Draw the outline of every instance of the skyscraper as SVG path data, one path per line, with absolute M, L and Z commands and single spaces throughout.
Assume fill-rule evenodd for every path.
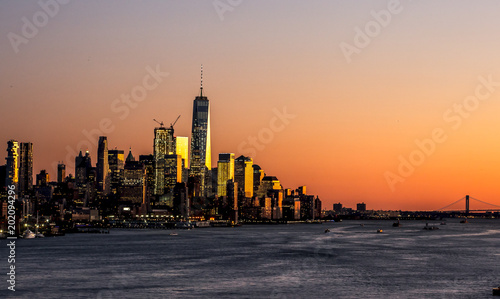
M 253 172 L 254 176 L 253 181 L 254 190 L 254 194 L 257 194 L 260 188 L 261 183 L 264 177 L 265 177 L 265 173 L 264 172 L 259 165 L 254 164 L 253 167 Z
M 64 183 L 66 176 L 66 171 L 65 173 L 66 168 L 65 164 L 63 164 L 62 162 L 58 164 L 57 182 L 60 183 Z
M 5 182 L 6 186 L 15 185 L 16 189 L 18 188 L 19 176 L 19 159 L 18 152 L 19 146 L 18 142 L 14 140 L 7 141 L 7 146 L 6 169 L 6 178 Z
M 48 173 L 47 173 L 45 169 L 42 169 L 39 174 L 36 175 L 36 185 L 39 187 L 46 187 L 50 181 L 50 177 Z
M 278 190 L 282 190 L 283 189 L 281 184 L 279 180 L 274 176 L 265 176 L 262 180 L 258 191 L 257 194 L 259 198 L 263 198 L 263 197 L 267 196 L 270 191 Z
M 178 136 L 176 138 L 176 154 L 181 155 L 181 158 L 185 160 L 185 165 L 186 169 L 188 165 L 188 158 L 189 146 L 188 141 L 189 143 L 189 139 L 188 137 Z
M 102 191 L 105 196 L 109 193 L 109 174 L 108 151 L 108 144 L 106 136 L 99 136 L 98 151 L 97 172 L 97 187 L 98 191 Z
M 227 185 L 228 181 L 234 181 L 234 153 L 220 153 L 219 156 L 219 160 L 217 165 L 218 171 L 218 185 L 217 192 L 218 196 L 227 196 Z
M 173 191 L 176 184 L 182 182 L 182 161 L 181 156 L 176 154 L 170 155 L 165 155 L 165 172 L 164 176 L 165 180 L 165 187 Z
M 156 201 L 154 199 L 155 176 L 154 168 L 155 162 L 154 155 L 140 155 L 139 157 L 139 161 L 143 164 L 144 164 L 146 172 L 145 181 L 145 189 L 146 187 L 145 194 L 145 201 L 148 203 L 156 204 Z
M 87 150 L 85 156 L 83 156 L 81 150 L 79 154 L 75 159 L 75 182 L 77 187 L 82 187 L 86 188 L 86 184 L 92 167 L 91 164 L 91 158 L 89 153 Z
M 181 156 L 182 162 L 182 182 L 187 182 L 188 172 L 187 173 L 188 166 L 189 144 L 189 138 L 187 137 L 176 136 L 176 154 Z
M 157 195 L 164 195 L 164 177 L 165 157 L 168 153 L 168 139 L 169 133 L 167 129 L 163 126 L 163 122 L 159 125 L 161 126 L 154 129 L 154 136 L 155 134 L 154 142 L 154 146 L 153 153 L 155 161 L 154 166 L 155 179 L 154 194 Z
M 108 150 L 108 161 L 110 172 L 110 193 L 116 194 L 118 190 L 119 186 L 121 186 L 123 182 L 124 178 L 124 168 L 125 160 L 124 151 L 115 149 L 116 150 Z
M 251 198 L 253 195 L 253 187 L 254 189 L 253 182 L 254 177 L 253 170 L 253 160 L 249 157 L 242 156 L 235 159 L 234 179 L 238 184 L 238 189 L 243 193 L 246 198 Z
M 121 192 L 120 191 L 122 201 L 136 204 L 141 204 L 145 203 L 146 187 L 146 170 L 145 166 L 142 162 L 129 160 L 125 163 L 124 170 L 124 179 L 123 184 L 120 188 Z
M 20 151 L 19 174 L 19 191 L 22 195 L 33 189 L 33 143 L 20 143 Z
M 191 142 L 190 175 L 204 175 L 206 171 L 211 169 L 211 148 L 210 125 L 210 109 L 208 97 L 203 96 L 203 87 L 201 79 L 200 91 L 200 95 L 196 97 L 193 103 L 192 131 Z

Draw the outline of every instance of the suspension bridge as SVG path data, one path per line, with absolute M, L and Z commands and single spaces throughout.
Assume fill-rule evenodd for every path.
M 467 214 L 470 212 L 499 212 L 500 210 L 500 205 L 493 204 L 471 197 L 467 195 L 458 200 L 439 209 L 434 210 L 434 212 L 444 211 L 449 212 L 464 212 Z M 476 202 L 482 203 L 482 204 L 487 206 L 489 208 L 475 209 L 471 209 L 470 206 L 471 199 Z M 451 207 L 457 204 L 462 201 L 465 201 L 465 209 L 461 210 L 462 209 L 456 210 L 458 209 L 448 209 Z

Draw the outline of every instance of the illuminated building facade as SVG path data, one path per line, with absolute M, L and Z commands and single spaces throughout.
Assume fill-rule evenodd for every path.
M 177 136 L 176 139 L 176 154 L 181 156 L 182 162 L 182 182 L 187 182 L 188 176 L 189 154 L 189 137 Z
M 234 168 L 235 162 L 233 153 L 220 153 L 219 156 L 219 160 L 217 166 L 218 169 L 217 174 L 217 183 L 218 181 L 217 195 L 220 197 L 227 196 L 227 184 L 229 180 L 234 180 Z
M 19 146 L 18 142 L 14 140 L 7 141 L 7 146 L 6 169 L 6 178 L 5 182 L 6 186 L 15 185 L 18 189 L 19 177 Z
M 20 143 L 20 150 L 19 173 L 19 191 L 22 196 L 33 189 L 33 143 Z
M 169 150 L 169 146 L 168 137 L 170 132 L 162 125 L 159 127 L 155 128 L 154 133 L 155 136 L 154 141 L 154 149 L 153 154 L 155 159 L 154 170 L 155 176 L 154 195 L 163 195 L 165 186 L 164 181 L 165 155 L 167 155 Z
M 133 204 L 141 204 L 145 203 L 146 187 L 145 180 L 146 174 L 146 170 L 144 164 L 139 161 L 126 161 L 124 169 L 124 179 L 120 194 L 121 194 L 121 200 Z
M 238 184 L 238 188 L 241 192 L 246 198 L 250 198 L 253 196 L 254 186 L 253 180 L 254 180 L 253 160 L 249 157 L 242 156 L 235 159 L 234 174 L 234 179 Z
M 190 172 L 189 175 L 199 177 L 201 194 L 208 195 L 205 189 L 205 185 L 209 186 L 211 170 L 211 146 L 210 123 L 210 107 L 208 98 L 203 95 L 203 86 L 201 82 L 200 91 L 200 95 L 196 97 L 193 103 L 192 131 L 191 140 Z M 207 188 L 208 190 L 212 188 Z
M 269 191 L 280 190 L 282 189 L 282 187 L 279 180 L 274 176 L 265 176 L 262 180 L 257 196 L 260 198 L 267 196 Z
M 175 187 L 176 183 L 182 182 L 182 160 L 181 155 L 172 154 L 165 156 L 165 175 L 164 173 L 165 181 L 165 187 L 171 190 Z
M 109 194 L 110 181 L 109 180 L 109 174 L 108 151 L 108 142 L 106 136 L 100 136 L 98 144 L 98 159 L 96 167 L 97 167 L 97 190 L 101 192 L 105 195 Z
M 108 160 L 110 175 L 110 193 L 116 194 L 120 185 L 123 183 L 124 175 L 124 169 L 125 161 L 124 150 L 108 150 Z
M 180 157 L 184 160 L 183 162 L 185 166 L 183 167 L 187 168 L 188 164 L 189 143 L 189 137 L 178 136 L 176 138 L 175 136 L 176 142 L 176 154 L 182 156 Z
M 264 172 L 259 165 L 254 164 L 253 167 L 253 182 L 254 194 L 258 195 L 260 199 L 261 196 L 258 193 L 262 180 L 265 176 L 265 174 Z

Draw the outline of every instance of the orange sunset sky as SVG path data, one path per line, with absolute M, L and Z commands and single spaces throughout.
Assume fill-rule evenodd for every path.
M 54 180 L 56 176 L 55 164 L 62 160 L 73 174 L 74 156 L 88 139 L 84 133 L 98 129 L 103 118 L 110 123 L 108 138 L 110 148 L 131 149 L 134 155 L 153 153 L 154 117 L 168 124 L 181 115 L 175 127 L 176 136 L 190 136 L 193 99 L 199 92 L 201 63 L 204 70 L 203 87 L 211 105 L 212 161 L 215 167 L 219 152 L 245 154 L 249 147 L 242 144 L 269 131 L 277 110 L 293 115 L 252 157 L 269 175 L 277 176 L 286 189 L 306 185 L 308 193 L 319 195 L 325 208 L 330 209 L 335 201 L 350 207 L 363 200 L 369 209 L 435 210 L 468 195 L 500 206 L 500 40 L 498 36 L 500 2 L 482 0 L 481 5 L 468 1 L 250 1 L 54 1 L 47 8 L 34 1 L 0 1 L 0 95 L 0 146 L 4 159 L 8 139 L 34 143 L 34 174 L 46 168 Z M 119 102 L 122 94 L 130 94 L 136 86 L 142 86 L 148 67 L 166 73 L 141 101 L 132 102 L 132 106 Z M 96 162 L 97 147 L 91 144 L 92 163 Z M 471 209 L 486 207 L 479 203 L 471 202 Z

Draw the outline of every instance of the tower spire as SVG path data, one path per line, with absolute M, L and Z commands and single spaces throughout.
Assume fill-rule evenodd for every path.
M 201 63 L 201 75 L 200 90 L 200 97 L 203 97 L 203 93 L 202 95 L 203 91 L 203 66 Z

